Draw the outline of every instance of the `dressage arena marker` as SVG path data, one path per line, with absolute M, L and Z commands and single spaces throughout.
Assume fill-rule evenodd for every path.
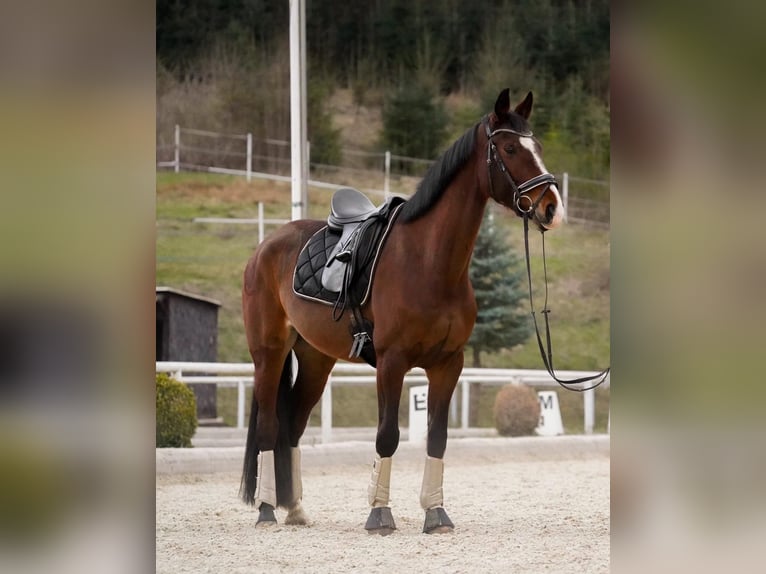
M 427 418 L 428 388 L 427 384 L 419 386 L 410 386 L 409 391 L 409 441 L 416 443 L 424 443 L 427 437 Z
M 552 436 L 564 434 L 564 432 L 558 398 L 556 391 L 538 391 L 538 398 L 540 405 L 540 421 L 538 426 L 535 430 L 538 435 L 545 436 Z

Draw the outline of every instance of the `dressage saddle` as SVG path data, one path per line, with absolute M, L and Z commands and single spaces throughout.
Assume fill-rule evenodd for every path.
M 385 219 L 386 212 L 389 208 L 389 203 L 385 203 L 377 207 L 363 194 L 352 188 L 342 188 L 334 193 L 331 202 L 331 212 L 327 220 L 328 227 L 331 231 L 340 233 L 340 238 L 330 254 L 328 261 L 325 265 L 321 280 L 323 287 L 334 292 L 340 292 L 342 288 L 345 274 L 355 249 L 360 246 L 360 240 L 364 230 L 362 223 L 374 217 L 378 219 Z

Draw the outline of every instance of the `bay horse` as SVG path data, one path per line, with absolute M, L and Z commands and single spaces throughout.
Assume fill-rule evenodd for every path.
M 499 94 L 493 110 L 455 142 L 427 172 L 413 196 L 404 203 L 379 256 L 371 295 L 361 311 L 374 325 L 373 345 L 377 361 L 378 424 L 368 498 L 371 509 L 365 528 L 371 533 L 388 534 L 396 528 L 388 501 L 392 461 L 399 442 L 398 414 L 404 376 L 412 367 L 423 367 L 429 380 L 427 450 L 420 500 L 426 515 L 423 532 L 450 532 L 454 527 L 443 506 L 443 458 L 446 447 L 449 404 L 463 367 L 465 346 L 475 323 L 477 308 L 469 276 L 469 263 L 486 206 L 490 198 L 533 222 L 541 231 L 557 227 L 563 220 L 563 205 L 553 176 L 547 172 L 541 157 L 541 147 L 527 125 L 534 99 L 531 92 L 512 110 L 508 88 Z M 260 509 L 256 526 L 276 524 L 275 507 L 287 509 L 286 524 L 306 524 L 308 519 L 303 510 L 299 441 L 336 361 L 347 356 L 351 344 L 349 314 L 335 322 L 328 307 L 297 297 L 293 290 L 293 273 L 299 253 L 310 237 L 325 225 L 323 221 L 298 220 L 281 227 L 256 248 L 244 271 L 242 297 L 243 315 L 250 355 L 254 364 L 254 387 L 240 493 L 244 501 Z M 291 350 L 297 359 L 298 371 L 293 384 Z

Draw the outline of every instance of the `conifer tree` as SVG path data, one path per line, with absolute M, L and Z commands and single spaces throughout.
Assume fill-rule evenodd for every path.
M 523 305 L 526 295 L 521 257 L 510 248 L 504 238 L 499 232 L 490 209 L 487 208 L 475 246 L 469 272 L 473 286 L 478 308 L 477 320 L 469 342 L 473 352 L 473 367 L 481 367 L 481 352 L 492 352 L 510 348 L 524 342 L 532 332 L 528 313 Z
M 392 93 L 384 105 L 383 116 L 382 144 L 396 155 L 431 159 L 436 158 L 444 143 L 448 127 L 449 120 L 442 100 L 432 87 L 422 83 L 406 84 Z

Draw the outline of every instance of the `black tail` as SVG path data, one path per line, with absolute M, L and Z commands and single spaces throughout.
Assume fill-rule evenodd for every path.
M 289 435 L 289 426 L 290 408 L 289 401 L 292 384 L 292 353 L 288 353 L 283 368 L 278 389 L 277 406 L 277 415 L 279 423 L 279 430 L 274 451 L 276 480 L 277 500 L 278 507 L 293 503 L 291 457 Z M 256 440 L 256 433 L 258 408 L 254 392 L 253 396 L 240 490 L 240 495 L 245 503 L 253 505 L 255 501 L 255 495 L 257 476 L 257 460 L 259 449 Z

